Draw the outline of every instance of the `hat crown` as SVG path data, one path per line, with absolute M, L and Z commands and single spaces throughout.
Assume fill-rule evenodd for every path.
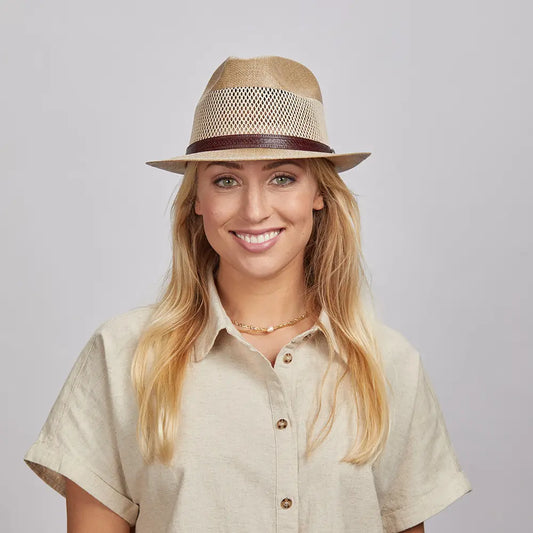
M 291 137 L 308 140 L 327 146 L 328 142 L 321 92 L 318 82 L 310 70 L 296 61 L 276 56 L 264 56 L 255 58 L 245 59 L 229 57 L 218 67 L 211 77 L 196 108 L 190 142 L 190 146 L 207 139 L 227 138 L 228 136 L 259 135 Z
M 289 91 L 301 96 L 315 99 L 322 102 L 322 94 L 317 79 L 307 67 L 293 60 L 277 56 L 262 56 L 253 58 L 244 59 L 235 57 L 228 57 L 215 71 L 211 77 L 203 94 L 222 89 L 233 87 L 267 87 Z

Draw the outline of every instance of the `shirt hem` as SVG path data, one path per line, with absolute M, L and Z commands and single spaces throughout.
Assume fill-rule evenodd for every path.
M 47 484 L 62 496 L 66 498 L 66 484 L 63 476 L 69 478 L 94 497 L 133 526 L 136 522 L 139 510 L 139 506 L 120 493 L 95 473 L 70 455 L 59 455 L 56 449 L 42 441 L 33 444 L 24 457 L 24 461 L 30 468 L 35 473 Z
M 435 488 L 412 503 L 395 511 L 390 511 L 383 513 L 382 518 L 385 533 L 398 533 L 423 522 L 429 518 L 439 513 L 458 499 L 472 490 L 468 480 L 463 472 L 459 471 L 450 479 L 443 483 L 441 483 Z

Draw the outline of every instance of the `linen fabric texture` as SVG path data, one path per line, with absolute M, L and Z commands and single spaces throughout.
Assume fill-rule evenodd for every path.
M 38 437 L 24 457 L 29 467 L 56 491 L 65 496 L 65 475 L 135 527 L 136 533 L 171 532 L 346 532 L 398 532 L 424 521 L 469 491 L 470 485 L 456 459 L 436 397 L 423 368 L 418 352 L 400 333 L 380 322 L 374 325 L 390 387 L 391 428 L 385 451 L 375 463 L 357 466 L 340 461 L 353 445 L 357 417 L 345 378 L 339 390 L 336 420 L 329 435 L 307 460 L 304 456 L 309 424 L 315 413 L 321 379 L 328 366 L 329 352 L 324 331 L 332 332 L 327 315 L 322 311 L 316 326 L 290 340 L 272 364 L 240 335 L 226 315 L 212 279 L 210 280 L 210 318 L 192 353 L 184 385 L 175 456 L 171 466 L 144 463 L 136 440 L 137 406 L 130 380 L 130 366 L 138 340 L 153 311 L 153 306 L 139 307 L 114 317 L 99 326 L 80 353 Z M 328 418 L 334 383 L 346 364 L 335 343 L 332 362 L 325 380 L 322 408 L 313 433 L 315 437 Z

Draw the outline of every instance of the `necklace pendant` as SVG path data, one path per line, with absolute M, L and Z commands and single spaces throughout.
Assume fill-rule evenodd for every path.
M 274 331 L 274 326 L 271 326 L 267 328 L 266 331 L 268 333 L 270 333 Z

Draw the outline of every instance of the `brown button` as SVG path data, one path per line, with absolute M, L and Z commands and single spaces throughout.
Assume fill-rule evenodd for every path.
M 284 498 L 281 502 L 281 507 L 285 509 L 287 509 L 291 507 L 292 505 L 292 500 L 288 498 Z
M 283 419 L 279 419 L 277 422 L 277 427 L 278 429 L 282 429 L 286 428 L 288 424 L 287 420 Z
M 288 364 L 289 363 L 292 361 L 292 355 L 289 353 L 285 353 L 283 357 L 283 361 Z

